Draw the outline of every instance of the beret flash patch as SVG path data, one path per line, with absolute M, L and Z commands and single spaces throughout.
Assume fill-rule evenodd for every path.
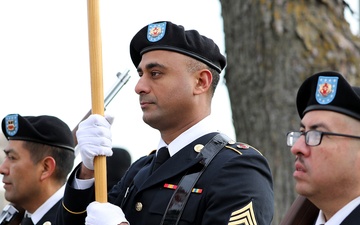
M 18 131 L 18 115 L 16 114 L 11 114 L 5 117 L 6 130 L 6 133 L 10 136 L 15 136 Z
M 156 42 L 160 40 L 164 37 L 166 29 L 166 22 L 163 22 L 159 23 L 151 24 L 148 26 L 147 39 L 151 42 Z
M 338 77 L 331 77 L 319 76 L 318 81 L 317 90 L 315 93 L 317 102 L 320 104 L 328 104 L 335 98 L 336 94 L 338 79 Z

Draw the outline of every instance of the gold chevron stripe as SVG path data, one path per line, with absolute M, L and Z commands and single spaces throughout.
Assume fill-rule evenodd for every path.
M 257 225 L 257 224 L 253 208 L 253 205 L 251 201 L 249 204 L 242 208 L 232 213 L 228 224 L 231 225 L 237 225 L 241 224 L 248 225 Z

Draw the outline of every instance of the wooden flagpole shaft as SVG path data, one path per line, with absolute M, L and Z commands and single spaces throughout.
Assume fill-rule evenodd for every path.
M 88 0 L 88 22 L 89 44 L 90 65 L 91 83 L 92 110 L 92 114 L 104 115 L 104 98 L 103 85 L 102 62 L 102 52 L 100 24 L 99 5 L 99 0 Z M 96 201 L 104 203 L 107 202 L 107 187 L 106 164 L 106 156 L 97 156 L 94 160 L 95 193 L 95 197 Z
M 318 215 L 319 211 L 319 210 L 313 203 L 309 201 L 306 197 L 299 195 L 294 201 L 293 203 L 286 213 L 284 217 L 280 223 L 280 225 L 305 225 L 314 224 Z

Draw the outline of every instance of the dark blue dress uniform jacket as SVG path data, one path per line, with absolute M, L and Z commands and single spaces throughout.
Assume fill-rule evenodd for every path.
M 360 205 L 356 207 L 344 220 L 345 221 L 342 221 L 340 225 L 359 225 L 360 221 Z
M 360 223 L 360 205 L 358 205 L 343 221 L 339 224 L 341 225 L 359 225 Z M 313 224 L 315 224 L 317 218 L 316 218 Z
M 42 225 L 47 222 L 48 225 L 50 221 L 50 225 L 56 225 L 56 215 L 59 209 L 60 206 L 61 208 L 61 200 L 60 200 L 45 214 L 44 215 L 39 221 L 39 222 L 34 225 Z M 22 222 L 19 224 L 21 225 L 24 223 Z
M 199 193 L 191 193 L 178 225 L 202 225 L 245 224 L 270 225 L 273 218 L 274 206 L 272 176 L 266 159 L 256 149 L 235 143 L 226 145 L 211 162 L 194 187 L 203 192 Z M 177 185 L 183 176 L 187 173 L 198 172 L 203 167 L 194 149 L 195 145 L 200 144 L 205 145 L 216 133 L 212 133 L 199 138 L 182 149 L 151 174 L 151 169 L 153 165 L 155 154 L 143 157 L 133 163 L 120 182 L 109 192 L 108 201 L 121 207 L 131 225 L 159 225 L 170 200 L 174 192 L 174 189 L 164 187 L 172 184 Z M 62 207 L 59 212 L 58 225 L 83 224 L 86 216 L 86 208 L 89 203 L 94 200 L 94 187 L 84 190 L 76 190 L 70 187 L 69 183 L 74 179 L 74 172 L 70 177 L 66 188 Z

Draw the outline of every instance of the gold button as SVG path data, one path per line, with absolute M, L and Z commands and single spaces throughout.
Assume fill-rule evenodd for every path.
M 136 211 L 141 211 L 143 207 L 142 203 L 141 202 L 137 202 L 135 206 Z
M 197 152 L 200 152 L 204 147 L 204 145 L 200 144 L 198 144 L 194 146 L 194 150 Z
M 52 222 L 48 221 L 44 223 L 42 224 L 44 225 L 51 225 L 51 223 Z

